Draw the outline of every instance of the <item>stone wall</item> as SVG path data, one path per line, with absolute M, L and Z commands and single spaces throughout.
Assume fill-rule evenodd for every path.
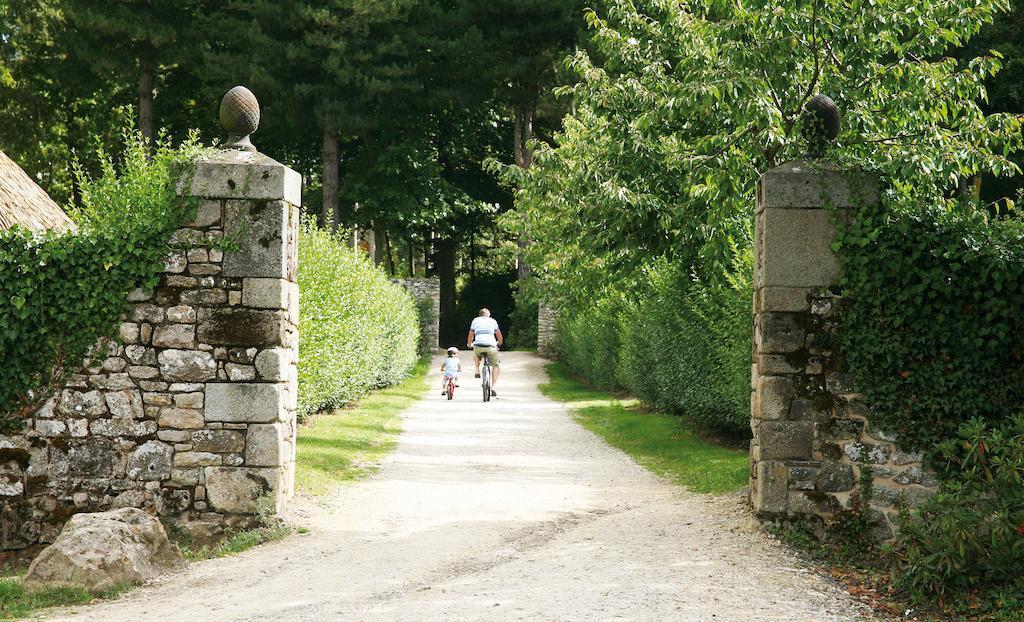
M 540 304 L 538 308 L 538 320 L 537 351 L 539 355 L 546 358 L 553 359 L 557 357 L 557 330 L 558 310 L 544 304 Z
M 53 540 L 70 514 L 138 506 L 202 535 L 251 523 L 261 497 L 272 510 L 293 493 L 298 303 L 296 279 L 298 217 L 300 179 L 297 173 L 257 153 L 225 150 L 200 163 L 179 192 L 200 198 L 196 220 L 172 235 L 172 249 L 157 287 L 151 292 L 135 291 L 117 338 L 101 343 L 95 365 L 70 376 L 65 386 L 26 422 L 24 434 L 0 437 L 0 496 L 4 507 L 0 523 L 0 550 L 24 549 Z
M 409 291 L 416 302 L 420 318 L 420 339 L 419 350 L 421 354 L 433 352 L 439 348 L 440 285 L 438 278 L 404 278 L 391 280 Z
M 889 537 L 898 502 L 917 505 L 933 493 L 936 480 L 924 467 L 921 455 L 900 450 L 893 437 L 872 427 L 869 414 L 846 371 L 843 355 L 834 346 L 839 317 L 847 304 L 838 294 L 839 263 L 830 247 L 835 238 L 834 218 L 843 218 L 855 200 L 878 201 L 877 183 L 839 172 L 813 169 L 797 161 L 768 171 L 759 182 L 755 229 L 755 277 L 751 423 L 752 428 L 750 497 L 754 509 L 760 516 L 773 519 L 815 518 L 828 522 L 852 505 L 861 473 L 870 467 L 874 482 L 873 514 L 880 519 L 880 537 Z

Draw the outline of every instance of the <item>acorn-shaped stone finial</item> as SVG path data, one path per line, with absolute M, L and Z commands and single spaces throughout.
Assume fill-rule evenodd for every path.
M 841 127 L 841 115 L 835 102 L 828 96 L 821 94 L 816 94 L 805 104 L 802 116 L 802 134 L 808 142 L 809 155 L 813 157 L 819 157 L 823 155 L 829 143 L 833 141 L 839 134 Z
M 225 148 L 252 151 L 256 151 L 250 140 L 249 136 L 258 129 L 260 118 L 260 111 L 259 104 L 254 94 L 244 86 L 236 86 L 228 91 L 223 97 L 220 105 L 219 118 L 221 125 L 228 134 L 228 139 Z

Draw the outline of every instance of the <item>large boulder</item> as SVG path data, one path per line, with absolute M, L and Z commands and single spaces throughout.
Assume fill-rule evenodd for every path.
M 128 507 L 105 512 L 75 514 L 65 525 L 58 538 L 33 561 L 24 579 L 24 586 L 30 590 L 57 586 L 82 587 L 95 593 L 121 585 L 141 583 L 157 577 L 183 562 L 176 548 L 170 544 L 162 525 L 156 518 L 136 508 Z

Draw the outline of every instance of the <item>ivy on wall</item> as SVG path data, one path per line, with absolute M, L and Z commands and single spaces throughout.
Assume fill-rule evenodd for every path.
M 168 251 L 168 239 L 174 230 L 194 215 L 194 203 L 176 196 L 174 182 L 203 152 L 195 135 L 177 148 L 161 141 L 150 149 L 138 134 L 125 131 L 125 155 L 117 162 L 104 153 L 101 173 L 93 180 L 79 172 L 83 207 L 72 214 L 79 228 L 69 232 L 32 232 L 16 227 L 0 233 L 0 372 L 0 431 L 11 431 L 62 382 L 65 376 L 86 361 L 100 339 L 113 334 L 128 303 L 127 294 L 136 287 L 153 288 Z
M 967 202 L 909 210 L 861 207 L 836 241 L 843 258 L 843 285 L 853 304 L 844 317 L 842 344 L 849 367 L 871 408 L 873 425 L 897 434 L 902 446 L 929 451 L 946 439 L 954 438 L 961 424 L 975 417 L 1004 421 L 1024 405 L 1024 224 L 1018 219 L 991 220 L 985 210 Z

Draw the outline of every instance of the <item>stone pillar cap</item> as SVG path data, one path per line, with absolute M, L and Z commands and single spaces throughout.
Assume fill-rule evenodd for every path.
M 224 149 L 196 161 L 194 172 L 182 176 L 177 185 L 177 194 L 214 199 L 259 200 L 283 200 L 293 205 L 301 205 L 301 174 L 259 152 L 233 149 Z
M 877 174 L 841 169 L 829 163 L 792 160 L 768 170 L 761 177 L 758 184 L 758 213 L 764 209 L 812 209 L 830 206 L 841 209 L 854 207 L 858 199 L 866 204 L 876 204 L 879 194 L 880 182 Z M 850 183 L 859 180 L 864 182 L 859 189 Z

